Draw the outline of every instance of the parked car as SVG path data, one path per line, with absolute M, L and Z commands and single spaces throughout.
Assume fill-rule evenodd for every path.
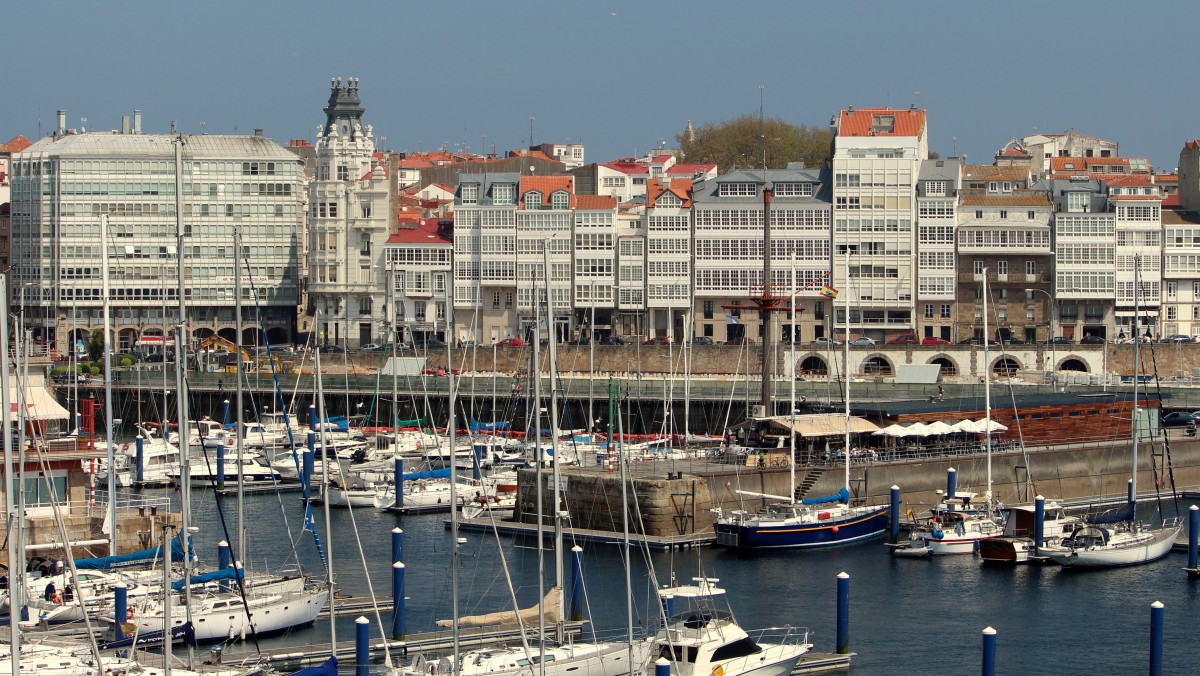
M 943 346 L 952 344 L 949 340 L 934 336 L 928 336 L 922 339 L 921 344 L 928 346 Z
M 983 345 L 983 338 L 978 336 L 973 336 L 960 341 L 959 340 L 959 345 Z M 1001 344 L 995 339 L 989 339 L 987 343 L 990 346 L 997 346 Z
M 693 338 L 693 345 L 712 345 L 715 343 L 711 337 L 703 336 L 697 336 Z
M 329 353 L 338 354 L 346 352 L 342 346 L 334 344 L 327 344 L 319 346 L 319 353 Z
M 821 336 L 823 337 L 817 337 L 813 342 L 814 345 L 819 346 L 837 346 L 841 345 L 841 342 L 829 337 Z
M 1198 419 L 1192 413 L 1186 412 L 1171 412 L 1161 417 L 1161 425 L 1164 427 L 1179 427 L 1195 425 Z
M 374 343 L 368 343 L 359 347 L 360 351 L 367 352 L 380 352 L 386 348 L 382 345 Z
M 524 340 L 518 337 L 508 337 L 498 342 L 496 346 L 503 347 L 524 347 L 528 344 Z
M 876 346 L 876 341 L 869 337 L 864 336 L 860 336 L 855 338 L 851 340 L 850 344 L 854 346 Z
M 1080 341 L 1080 345 L 1089 344 L 1105 344 L 1106 342 L 1105 338 L 1101 336 L 1088 335 L 1083 337 Z
M 1052 345 L 1070 345 L 1074 343 L 1073 338 L 1066 336 L 1057 336 L 1045 342 L 1045 344 Z
M 753 344 L 752 340 L 744 336 L 740 336 L 742 337 L 737 337 L 727 340 L 725 344 L 728 345 L 735 346 L 748 345 Z
M 1184 334 L 1174 334 L 1162 339 L 1161 342 L 1166 343 L 1188 343 L 1192 342 L 1191 336 Z
M 914 333 L 901 333 L 893 336 L 887 339 L 886 344 L 891 345 L 916 344 L 921 342 L 921 339 Z
M 669 345 L 671 341 L 669 336 L 659 336 L 655 337 L 651 337 L 646 339 L 643 344 L 648 345 Z

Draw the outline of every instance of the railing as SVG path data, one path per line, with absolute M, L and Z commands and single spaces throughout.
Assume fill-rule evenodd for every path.
M 129 509 L 148 510 L 152 512 L 167 513 L 171 507 L 171 500 L 167 497 L 156 497 L 136 495 L 119 495 L 116 501 L 117 509 Z M 97 505 L 108 505 L 108 494 L 106 490 L 95 490 L 94 501 L 85 501 L 81 503 L 70 503 L 73 508 L 76 504 L 83 508 L 93 507 Z
M 746 631 L 747 635 L 756 643 L 760 645 L 791 645 L 808 644 L 810 631 L 807 627 L 775 627 Z

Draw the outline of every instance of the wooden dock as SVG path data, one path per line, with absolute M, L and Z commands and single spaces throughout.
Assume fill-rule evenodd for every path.
M 652 550 L 665 551 L 675 549 L 688 549 L 715 543 L 715 533 L 702 533 L 666 536 L 659 536 L 636 533 L 630 533 L 630 542 L 638 546 L 642 546 Z M 527 537 L 536 537 L 538 525 L 513 521 L 510 513 L 507 518 L 492 518 L 459 519 L 459 531 L 492 533 L 493 529 L 502 534 Z M 622 534 L 618 532 L 563 527 L 563 536 L 574 541 L 604 544 L 621 544 L 623 540 Z M 543 538 L 553 538 L 553 528 L 546 525 L 543 529 Z M 451 523 L 447 519 L 445 524 L 448 529 Z

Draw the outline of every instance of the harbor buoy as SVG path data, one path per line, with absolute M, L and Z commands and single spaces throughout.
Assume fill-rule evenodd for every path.
M 831 531 L 835 536 L 839 531 L 839 526 L 835 525 L 831 527 Z

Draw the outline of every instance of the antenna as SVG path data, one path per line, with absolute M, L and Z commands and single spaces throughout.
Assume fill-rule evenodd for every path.
M 767 179 L 766 173 L 767 171 L 767 147 L 765 133 L 764 104 L 764 91 L 765 87 L 759 84 L 760 102 L 760 140 L 762 144 L 763 163 L 764 173 L 764 184 Z
M 534 115 L 529 117 L 530 127 L 530 137 L 529 148 L 532 149 L 534 145 L 534 123 L 535 119 Z

